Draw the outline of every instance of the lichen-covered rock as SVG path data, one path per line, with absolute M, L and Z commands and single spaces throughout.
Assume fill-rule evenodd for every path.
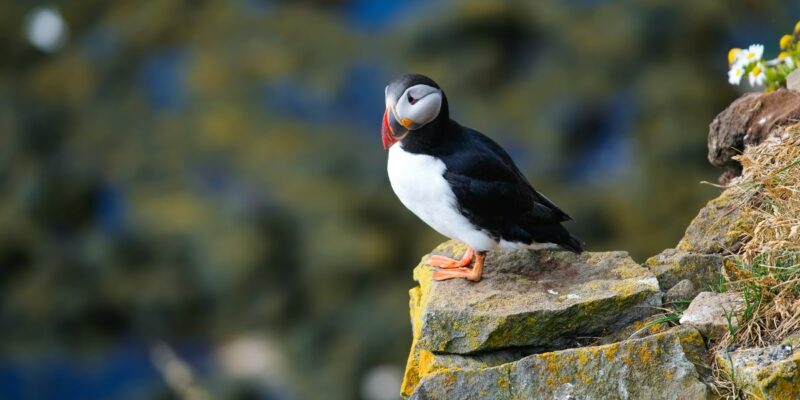
M 783 344 L 760 348 L 742 349 L 732 352 L 723 351 L 716 355 L 718 363 L 734 383 L 752 398 L 771 400 L 796 399 L 800 398 L 800 348 L 800 339 L 796 338 L 788 340 Z
M 424 377 L 411 395 L 411 399 L 579 399 L 583 400 L 620 399 L 708 399 L 709 389 L 701 382 L 693 362 L 700 362 L 699 357 L 704 348 L 703 339 L 695 329 L 683 327 L 634 340 L 600 346 L 584 347 L 532 355 L 513 362 L 486 368 L 455 368 L 439 370 Z
M 748 231 L 745 220 L 742 216 L 743 207 L 742 206 L 747 199 L 740 198 L 731 191 L 727 190 L 722 192 L 720 196 L 710 201 L 700 211 L 687 228 L 684 236 L 677 245 L 676 249 L 695 254 L 705 254 L 724 253 L 735 251 L 742 238 Z
M 467 355 L 440 353 L 435 353 L 418 348 L 411 354 L 417 354 L 409 360 L 415 366 L 406 371 L 406 379 L 403 385 L 402 393 L 405 397 L 410 396 L 421 378 L 434 372 L 457 369 L 485 369 L 517 361 L 530 355 L 544 352 L 541 347 L 530 346 L 526 347 L 516 347 Z M 597 345 L 614 343 L 631 339 L 638 339 L 667 331 L 670 327 L 664 323 L 658 323 L 655 315 L 648 318 L 634 322 L 619 330 L 595 340 Z
M 491 252 L 485 267 L 485 280 L 475 283 L 464 280 L 434 281 L 429 277 L 433 269 L 424 264 L 415 269 L 415 277 L 420 283 L 420 346 L 431 351 L 464 354 L 516 346 L 552 346 L 556 340 L 572 336 L 584 336 L 623 326 L 652 313 L 652 307 L 660 305 L 660 296 L 657 282 L 651 273 L 637 264 L 625 252 L 588 253 L 577 255 L 570 252 L 549 250 L 537 251 L 520 250 Z M 436 249 L 434 253 L 460 256 L 466 248 L 456 242 L 448 242 Z
M 585 253 L 578 255 L 564 251 L 544 250 L 490 251 L 484 270 L 484 279 L 478 283 L 462 280 L 432 281 L 432 268 L 423 262 L 413 271 L 419 286 L 410 290 L 413 339 L 403 385 L 403 394 L 408 395 L 422 377 L 436 369 L 458 366 L 467 361 L 442 355 L 484 353 L 494 351 L 495 362 L 504 362 L 520 355 L 503 352 L 510 348 L 540 351 L 563 348 L 573 344 L 569 339 L 581 336 L 599 336 L 610 330 L 620 328 L 653 313 L 655 307 L 660 305 L 661 294 L 655 277 L 646 269 L 637 264 L 625 252 Z M 467 248 L 454 240 L 438 246 L 432 253 L 459 258 Z
M 661 253 L 646 260 L 645 265 L 656 277 L 662 290 L 669 290 L 679 282 L 688 279 L 697 287 L 706 287 L 717 282 L 723 265 L 724 257 L 719 254 L 709 254 L 691 253 L 685 250 L 673 249 L 667 249 Z
M 685 279 L 680 281 L 667 291 L 664 295 L 663 302 L 666 304 L 670 303 L 685 302 L 691 301 L 699 292 L 697 287 L 690 279 Z
M 760 144 L 764 139 L 782 132 L 782 127 L 795 123 L 800 117 L 800 93 L 791 90 L 779 89 L 773 92 L 765 93 L 749 93 L 742 96 L 735 101 L 715 118 L 710 125 L 708 139 L 708 159 L 712 165 L 725 168 L 725 172 L 720 178 L 721 183 L 725 184 L 732 178 L 741 174 L 741 166 L 733 157 L 742 153 L 745 147 Z
M 657 314 L 647 318 L 634 322 L 627 326 L 599 338 L 594 345 L 615 343 L 631 339 L 638 339 L 658 333 L 660 333 L 670 329 L 670 324 L 659 322 L 664 315 Z
M 720 293 L 708 292 L 702 292 L 693 299 L 688 308 L 683 313 L 680 319 L 680 323 L 695 326 L 705 337 L 716 338 L 720 337 L 732 328 L 738 326 L 738 316 L 744 305 L 744 301 L 741 294 L 733 292 Z

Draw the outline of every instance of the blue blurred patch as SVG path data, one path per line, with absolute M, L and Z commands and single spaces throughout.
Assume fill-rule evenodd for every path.
M 730 33 L 730 46 L 725 47 L 723 51 L 719 53 L 720 61 L 724 64 L 726 60 L 723 56 L 727 55 L 729 49 L 733 47 L 745 48 L 752 44 L 765 44 L 764 58 L 772 58 L 778 54 L 778 50 L 777 39 L 784 33 L 774 27 L 757 20 L 749 20 L 737 25 Z M 794 27 L 788 26 L 785 30 L 788 32 Z
M 329 118 L 333 118 L 333 114 L 329 108 L 329 102 L 320 94 L 309 89 L 308 86 L 297 80 L 287 78 L 276 81 L 266 82 L 263 86 L 263 93 L 265 109 L 282 117 L 293 119 L 298 119 L 312 123 L 330 122 Z
M 313 90 L 299 79 L 291 78 L 265 82 L 262 87 L 265 110 L 282 118 L 300 120 L 323 127 L 334 123 L 353 127 L 350 132 L 366 137 L 375 136 L 380 128 L 380 119 L 384 110 L 384 86 L 391 78 L 380 64 L 364 60 L 354 62 L 341 79 L 341 84 L 335 93 L 328 95 Z
M 631 132 L 637 111 L 635 105 L 634 96 L 627 92 L 619 92 L 607 104 L 596 106 L 582 106 L 565 115 L 570 120 L 588 120 L 583 123 L 579 123 L 566 131 L 573 136 L 570 151 L 571 157 L 565 163 L 561 169 L 568 180 L 574 183 L 599 183 L 617 179 L 630 172 L 633 162 L 633 147 Z
M 227 192 L 230 188 L 236 178 L 229 168 L 219 163 L 215 163 L 210 161 L 203 164 L 197 165 L 192 171 L 192 176 L 197 183 L 197 188 L 200 193 L 209 194 L 217 194 Z
M 428 3 L 421 0 L 407 0 L 403 1 L 387 0 L 356 0 L 346 3 L 346 18 L 357 27 L 367 30 L 374 31 L 384 30 L 403 19 L 403 17 L 415 17 L 419 15 L 417 8 Z
M 83 355 L 63 354 L 32 360 L 0 360 L 0 398 L 25 400 L 30 399 L 67 400 L 155 398 L 168 392 L 161 375 L 155 368 L 151 360 L 149 346 L 142 343 L 131 342 L 120 344 L 95 358 Z M 177 355 L 192 367 L 192 373 L 201 378 L 211 373 L 212 347 L 203 343 L 187 343 L 176 348 Z
M 384 87 L 390 79 L 380 65 L 366 62 L 357 62 L 352 66 L 343 79 L 342 89 L 337 94 L 333 104 L 336 114 L 345 118 L 350 122 L 357 126 L 356 132 L 368 136 L 375 136 L 380 130 L 380 123 L 384 108 Z
M 187 94 L 184 76 L 187 63 L 187 56 L 184 50 L 177 48 L 169 48 L 155 53 L 144 60 L 140 68 L 138 82 L 150 104 L 157 109 L 168 110 L 176 110 L 182 108 L 187 102 Z
M 103 229 L 111 233 L 119 233 L 124 230 L 126 225 L 128 208 L 126 199 L 124 193 L 120 188 L 113 185 L 106 185 L 101 187 L 97 195 L 96 218 Z
M 13 399 L 22 399 L 31 398 L 31 396 L 26 394 L 26 388 L 30 386 L 30 382 L 26 380 L 21 368 L 16 367 L 10 363 L 4 362 L 0 362 L 0 395 L 2 398 Z

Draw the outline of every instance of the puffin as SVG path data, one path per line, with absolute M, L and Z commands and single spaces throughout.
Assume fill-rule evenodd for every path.
M 435 268 L 432 278 L 438 281 L 459 278 L 475 282 L 481 280 L 486 253 L 494 249 L 530 249 L 559 248 L 578 253 L 584 251 L 582 242 L 566 230 L 562 223 L 573 219 L 545 196 L 535 190 L 505 150 L 493 140 L 478 131 L 461 125 L 450 118 L 447 98 L 440 86 L 429 77 L 418 74 L 404 74 L 385 87 L 385 110 L 382 122 L 382 144 L 388 153 L 387 172 L 392 189 L 402 204 L 420 219 L 443 236 L 465 243 L 469 248 L 459 260 L 432 254 L 427 262 Z

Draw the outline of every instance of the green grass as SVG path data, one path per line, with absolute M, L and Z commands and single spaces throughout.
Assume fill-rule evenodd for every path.
M 670 326 L 675 326 L 679 325 L 679 321 L 683 313 L 688 307 L 690 301 L 678 301 L 670 303 L 667 308 L 658 308 L 664 312 L 662 314 L 655 316 L 655 318 L 648 322 L 642 329 L 647 329 L 660 324 L 666 324 Z
M 709 289 L 713 292 L 720 293 L 724 293 L 729 290 L 729 286 L 727 280 L 723 274 L 717 272 L 716 276 L 718 281 L 714 284 L 709 285 Z

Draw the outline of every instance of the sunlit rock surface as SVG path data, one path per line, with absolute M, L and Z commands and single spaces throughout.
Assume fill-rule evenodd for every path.
M 699 254 L 677 249 L 667 249 L 661 253 L 646 260 L 645 265 L 657 278 L 661 289 L 667 291 L 681 281 L 688 280 L 698 287 L 706 287 L 718 282 L 718 275 L 723 265 L 724 257 L 719 254 Z
M 677 249 L 695 254 L 704 254 L 727 253 L 735 250 L 744 235 L 749 230 L 742 216 L 743 205 L 749 199 L 737 197 L 732 191 L 724 191 L 716 198 L 711 200 L 700 211 L 687 228 L 684 236 L 677 245 Z
M 663 303 L 675 303 L 691 301 L 700 291 L 697 287 L 694 282 L 688 279 L 683 279 L 677 283 L 664 293 Z
M 549 250 L 537 251 L 491 251 L 486 262 L 484 280 L 475 283 L 460 279 L 438 282 L 431 280 L 432 268 L 423 263 L 415 271 L 415 278 L 421 285 L 410 292 L 418 315 L 414 322 L 419 325 L 418 344 L 431 351 L 464 354 L 517 346 L 553 346 L 555 342 L 568 337 L 585 336 L 620 327 L 653 312 L 652 307 L 660 305 L 660 294 L 656 279 L 649 271 L 636 263 L 625 252 L 588 253 L 577 255 L 570 252 Z M 455 242 L 448 242 L 435 249 L 432 253 L 460 257 L 466 247 Z
M 731 352 L 723 351 L 716 355 L 719 364 L 736 385 L 755 398 L 770 400 L 795 399 L 800 398 L 800 345 L 800 336 L 788 340 L 784 343 L 763 348 L 757 348 L 743 349 Z
M 515 361 L 492 367 L 447 368 L 430 373 L 424 377 L 411 395 L 411 399 L 564 399 L 598 400 L 603 399 L 707 399 L 710 391 L 702 381 L 694 365 L 704 350 L 703 338 L 694 329 L 681 327 L 643 338 L 598 346 L 584 347 L 532 355 Z
M 711 338 L 718 338 L 723 336 L 727 331 L 735 329 L 739 324 L 739 316 L 744 305 L 744 301 L 741 294 L 734 292 L 717 293 L 711 292 L 702 292 L 697 295 L 683 313 L 680 319 L 681 324 L 691 325 L 698 329 L 705 336 Z
M 661 291 L 667 291 L 679 282 L 688 279 L 698 288 L 707 288 L 718 282 L 726 255 L 736 250 L 741 244 L 742 239 L 746 234 L 748 228 L 742 214 L 741 205 L 749 199 L 737 198 L 731 191 L 724 191 L 716 198 L 708 202 L 691 222 L 684 235 L 675 248 L 667 249 L 645 261 L 645 266 L 657 277 Z
M 636 263 L 624 252 L 584 253 L 580 255 L 558 250 L 527 251 L 491 251 L 486 261 L 484 279 L 476 283 L 463 280 L 435 281 L 431 279 L 432 268 L 423 261 L 415 270 L 414 275 L 420 285 L 410 290 L 412 323 L 414 338 L 405 376 L 403 393 L 409 396 L 423 376 L 435 369 L 455 367 L 490 366 L 509 362 L 528 354 L 573 346 L 583 338 L 602 335 L 650 315 L 662 303 L 657 281 L 649 271 Z M 459 258 L 466 249 L 461 243 L 450 241 L 439 246 L 432 253 Z

